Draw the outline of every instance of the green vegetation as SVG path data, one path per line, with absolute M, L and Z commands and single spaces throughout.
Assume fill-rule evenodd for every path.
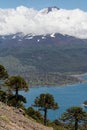
M 54 130 L 74 130 L 72 129 L 79 130 L 86 130 L 87 128 L 87 113 L 83 111 L 83 109 L 79 107 L 72 107 L 68 109 L 67 110 L 62 116 L 61 119 L 63 120 L 57 119 L 53 121 L 47 120 L 47 113 L 49 109 L 53 109 L 54 110 L 58 108 L 58 104 L 55 102 L 54 97 L 50 94 L 49 93 L 45 94 L 43 93 L 41 94 L 35 99 L 33 107 L 38 107 L 38 110 L 33 110 L 35 109 L 31 107 L 27 108 L 24 107 L 23 103 L 26 103 L 26 98 L 21 95 L 19 95 L 19 90 L 24 90 L 22 91 L 28 90 L 28 86 L 26 82 L 23 77 L 19 76 L 11 76 L 9 77 L 7 72 L 4 66 L 0 65 L 0 79 L 7 79 L 4 82 L 4 87 L 7 87 L 7 89 L 6 91 L 0 90 L 0 101 L 6 103 L 8 105 L 19 108 L 22 108 L 28 116 L 32 117 L 35 120 L 40 123 L 44 123 L 44 125 L 50 126 L 54 128 Z M 44 118 L 40 112 L 40 110 L 44 111 Z M 3 118 L 4 119 L 7 121 L 7 119 Z M 64 121 L 66 122 L 63 122 Z
M 43 45 L 44 44 L 38 45 L 40 44 L 35 45 L 31 44 L 33 45 L 28 44 L 23 46 L 12 47 L 12 48 L 8 46 L 9 47 L 0 48 L 0 63 L 4 65 L 11 75 L 17 75 L 17 74 L 21 75 L 26 78 L 29 82 L 31 86 L 36 85 L 58 85 L 70 83 L 78 82 L 78 81 L 77 77 L 76 80 L 72 77 L 71 79 L 71 76 L 69 81 L 69 76 L 73 74 L 83 73 L 87 72 L 87 44 L 83 43 L 84 44 L 76 43 L 77 44 L 63 45 L 51 45 L 47 44 Z M 59 78 L 61 74 L 61 81 Z M 64 75 L 66 74 L 67 76 Z
M 41 113 L 37 110 L 34 110 L 33 107 L 28 107 L 27 109 L 26 107 L 26 112 L 29 117 L 31 117 L 41 123 L 43 123 L 43 117 Z
M 38 109 L 44 111 L 44 125 L 47 125 L 47 112 L 49 109 L 53 109 L 54 110 L 58 108 L 58 105 L 54 100 L 53 96 L 50 94 L 41 94 L 38 98 L 37 96 L 34 102 L 34 106 L 40 108 Z
M 87 71 L 86 67 L 87 65 L 87 48 L 87 44 L 83 44 L 77 43 L 75 44 L 71 44 L 67 46 L 67 45 L 62 46 L 48 45 L 31 45 L 31 46 L 27 44 L 26 46 L 19 46 L 11 48 L 7 47 L 8 48 L 0 48 L 0 63 L 4 62 L 4 64 L 10 62 L 12 67 L 13 62 L 15 64 L 13 65 L 19 64 L 19 65 L 17 69 L 16 67 L 17 70 L 20 69 L 20 66 L 25 68 L 29 66 L 30 68 L 30 72 L 32 68 L 32 71 L 39 72 L 61 72 L 59 73 L 66 72 L 83 72 Z M 4 57 L 5 59 L 5 60 L 3 59 Z
M 10 77 L 5 81 L 5 85 L 8 86 L 9 89 L 15 91 L 15 95 L 11 97 L 14 99 L 17 99 L 15 101 L 17 102 L 15 103 L 17 108 L 18 105 L 18 101 L 21 100 L 19 101 L 24 101 L 25 103 L 25 99 L 23 98 L 24 97 L 18 94 L 19 90 L 26 90 L 24 91 L 28 90 L 28 86 L 26 82 L 23 77 L 19 76 L 12 76 Z
M 70 75 L 73 73 L 67 74 L 68 73 L 53 72 L 38 72 L 35 68 L 34 66 L 24 65 L 22 65 L 20 61 L 16 58 L 15 58 L 12 56 L 5 56 L 7 57 L 2 58 L 4 57 L 1 58 L 0 56 L 0 61 L 4 64 L 11 75 L 15 75 L 19 74 L 21 75 L 29 82 L 30 86 L 41 85 L 45 85 L 50 86 L 54 85 L 55 86 L 59 85 L 72 84 L 77 82 L 81 82 L 82 81 L 77 78 L 73 76 Z M 10 65 L 10 69 L 9 67 Z
M 87 113 L 86 112 L 81 109 L 83 108 L 77 107 L 72 107 L 68 109 L 67 110 L 62 116 L 62 120 L 67 122 L 68 121 L 72 123 L 74 122 L 75 123 L 74 126 L 75 130 L 78 130 L 78 126 L 79 122 L 82 123 L 86 121 L 87 119 Z
M 3 65 L 0 65 L 0 79 L 4 79 L 8 78 L 8 74 L 6 70 Z

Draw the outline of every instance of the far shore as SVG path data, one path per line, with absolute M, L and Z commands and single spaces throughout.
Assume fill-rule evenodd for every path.
M 78 77 L 82 76 L 86 76 L 87 75 L 87 71 L 86 73 L 78 74 L 71 75 L 74 76 Z
M 86 73 L 78 74 L 71 75 L 73 76 L 81 80 L 83 81 L 81 82 L 87 82 L 87 80 L 81 77 L 83 76 L 87 76 L 87 71 Z
M 72 74 L 71 76 L 75 77 L 79 79 L 78 82 L 70 82 L 72 83 L 68 82 L 70 83 L 66 82 L 68 83 L 55 84 L 31 84 L 30 83 L 29 88 L 42 87 L 64 87 L 70 85 L 76 84 L 79 83 L 79 84 L 82 83 L 86 83 L 87 81 L 87 80 L 82 78 L 82 76 L 87 76 L 87 73 L 84 73 L 80 74 Z M 4 88 L 5 90 L 5 87 L 1 87 L 0 89 L 4 90 L 2 89 Z
M 87 105 L 83 103 L 82 106 L 87 107 Z

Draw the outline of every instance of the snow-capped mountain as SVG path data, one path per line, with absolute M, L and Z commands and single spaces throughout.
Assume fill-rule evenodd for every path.
M 72 10 L 58 9 L 60 8 L 54 7 L 50 7 L 43 9 L 39 11 L 34 9 L 30 9 L 23 6 L 21 6 L 14 9 L 0 9 L 0 64 L 3 64 L 12 75 L 15 74 L 21 74 L 28 79 L 32 78 L 35 72 L 37 78 L 37 73 L 46 73 L 44 74 L 51 73 L 55 74 L 58 73 L 66 73 L 64 72 L 73 73 L 82 73 L 87 72 L 87 12 L 78 9 Z
M 51 34 L 61 33 L 59 34 L 67 35 L 83 39 L 87 39 L 87 12 L 85 12 L 79 9 L 70 10 L 60 9 L 56 7 L 50 7 L 40 10 L 39 11 L 32 8 L 28 8 L 23 6 L 21 6 L 14 9 L 0 9 L 0 35 L 9 35 L 16 34 L 20 32 L 24 35 L 27 35 L 32 34 L 32 36 L 43 35 L 48 35 L 54 36 Z M 15 38 L 14 36 L 13 38 Z
M 83 44 L 87 43 L 87 39 L 81 39 L 71 36 L 67 35 L 63 35 L 59 33 L 56 33 L 44 35 L 35 35 L 29 34 L 25 35 L 22 33 L 15 33 L 17 34 L 5 35 L 3 36 L 2 34 L 0 37 L 0 46 L 5 47 L 5 48 L 8 47 L 20 46 L 24 45 L 22 46 L 26 46 L 33 45 L 31 46 L 35 45 L 39 45 L 37 46 L 41 45 L 45 45 L 49 46 L 47 45 L 53 46 L 51 45 L 58 46 L 62 46 L 74 44 L 79 44 L 77 43 L 82 44 Z
M 54 12 L 59 10 L 59 8 L 55 6 L 51 7 L 50 7 L 40 10 L 39 12 L 43 14 L 48 14 L 46 13 Z
M 0 64 L 3 64 L 11 74 L 23 74 L 24 77 L 26 74 L 28 79 L 30 75 L 28 74 L 33 73 L 47 73 L 53 72 L 51 73 L 64 72 L 87 72 L 87 39 L 81 39 L 77 38 L 67 35 L 63 35 L 58 33 L 45 35 L 35 35 L 29 34 L 25 35 L 21 33 L 16 33 L 16 34 L 0 36 Z

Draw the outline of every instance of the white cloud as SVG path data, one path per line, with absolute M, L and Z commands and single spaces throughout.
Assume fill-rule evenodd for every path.
M 85 12 L 81 10 L 77 9 L 73 10 L 66 10 L 62 9 L 58 10 L 53 10 L 52 12 L 46 13 L 48 11 L 45 9 L 41 11 L 34 10 L 33 8 L 29 8 L 22 6 L 21 6 L 14 9 L 0 9 L 0 35 L 10 34 L 19 32 L 23 32 L 25 34 L 29 34 L 31 33 L 35 35 L 39 34 L 45 34 L 43 35 L 50 33 L 48 34 L 56 33 L 60 33 L 75 36 L 81 38 L 87 38 L 87 12 Z

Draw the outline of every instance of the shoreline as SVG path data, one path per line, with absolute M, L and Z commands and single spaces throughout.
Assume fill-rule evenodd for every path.
M 70 75 L 73 76 L 77 78 L 83 82 L 87 82 L 87 79 L 85 79 L 81 76 L 87 76 L 87 73 L 81 73 L 83 74 L 80 74 Z
M 34 88 L 37 87 L 35 88 L 46 87 L 50 88 L 53 87 L 63 87 L 67 86 L 71 85 L 69 86 L 76 84 L 80 84 L 85 82 L 84 81 L 80 82 L 70 83 L 58 85 L 34 85 L 32 86 L 31 84 L 30 88 Z
M 70 75 L 73 76 L 78 77 L 82 76 L 86 76 L 87 75 L 87 71 L 86 73 L 78 74 Z
M 47 88 L 52 87 L 65 87 L 71 85 L 77 84 L 86 83 L 87 81 L 87 79 L 82 78 L 82 76 L 87 76 L 87 73 L 83 73 L 81 74 L 77 74 L 69 75 L 78 79 L 78 81 L 77 82 L 73 82 L 69 83 L 71 82 L 63 83 L 61 81 L 61 84 L 54 84 L 56 83 L 52 84 L 29 84 L 29 88 L 36 88 L 34 87 L 38 88 L 43 87 L 49 87 Z M 3 89 L 5 87 L 0 88 Z
M 87 107 L 87 105 L 83 103 L 82 106 Z
M 30 85 L 30 88 L 41 87 L 64 87 L 64 86 L 77 84 L 80 83 L 78 84 L 85 83 L 87 82 L 87 80 L 82 78 L 81 76 L 86 76 L 87 74 L 87 73 L 83 73 L 81 74 L 69 75 L 77 78 L 79 78 L 77 79 L 80 81 L 76 82 L 71 83 L 73 82 L 69 83 L 61 84 L 63 83 L 59 84 L 52 84 L 46 85 L 47 84 L 36 85 L 38 84 L 34 85 Z

